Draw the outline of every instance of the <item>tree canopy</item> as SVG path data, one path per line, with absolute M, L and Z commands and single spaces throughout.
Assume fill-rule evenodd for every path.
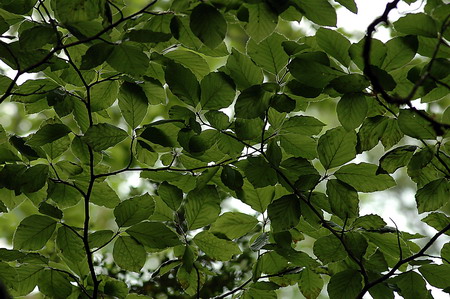
M 286 287 L 296 287 L 305 298 L 317 298 L 321 292 L 330 298 L 361 298 L 368 293 L 374 298 L 432 298 L 431 288 L 450 293 L 450 216 L 450 107 L 450 47 L 450 7 L 444 0 L 424 0 L 423 10 L 408 12 L 392 23 L 389 18 L 399 3 L 413 4 L 417 0 L 392 0 L 359 39 L 337 26 L 337 8 L 359 13 L 355 0 L 195 0 L 137 1 L 111 0 L 9 0 L 0 2 L 0 59 L 4 67 L 0 79 L 0 205 L 2 236 L 12 247 L 0 248 L 0 278 L 13 296 L 24 296 L 36 289 L 49 298 L 277 298 Z M 361 214 L 360 207 L 369 195 L 392 188 L 401 193 L 402 184 L 414 184 L 417 220 L 428 228 L 422 232 L 408 232 L 377 214 Z M 385 42 L 372 37 L 381 24 L 390 27 L 392 37 Z M 315 33 L 307 35 L 298 23 L 302 20 Z M 126 182 L 139 175 L 139 184 L 131 188 Z

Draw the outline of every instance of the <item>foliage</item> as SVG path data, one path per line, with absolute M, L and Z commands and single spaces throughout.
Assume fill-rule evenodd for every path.
M 450 293 L 450 243 L 444 244 L 439 257 L 429 258 L 427 251 L 443 234 L 449 234 L 450 219 L 447 215 L 450 190 L 450 112 L 448 106 L 450 7 L 440 0 L 426 1 L 424 12 L 407 13 L 391 25 L 387 17 L 400 1 L 389 3 L 384 13 L 369 26 L 366 37 L 355 43 L 336 29 L 336 7 L 340 5 L 357 14 L 354 0 L 342 0 L 332 5 L 328 0 L 152 1 L 138 8 L 126 6 L 121 0 L 21 0 L 0 3 L 0 59 L 15 72 L 13 76 L 0 75 L 0 101 L 24 106 L 25 117 L 38 125 L 29 132 L 20 133 L 6 122 L 0 129 L 0 211 L 5 217 L 21 209 L 23 214 L 12 239 L 13 249 L 0 249 L 0 277 L 14 296 L 25 296 L 36 288 L 50 298 L 140 298 L 166 295 L 172 298 L 198 297 L 276 298 L 278 289 L 296 285 L 306 298 L 317 298 L 325 286 L 330 298 L 361 298 L 368 292 L 375 298 L 394 298 L 394 292 L 406 298 L 431 298 L 429 285 Z M 426 236 L 404 232 L 389 226 L 378 214 L 360 215 L 361 193 L 377 192 L 397 186 L 392 174 L 402 168 L 417 186 L 415 198 L 424 223 L 438 231 L 422 243 L 415 241 Z M 118 183 L 132 173 L 137 173 L 148 183 L 125 196 L 118 194 Z M 312 36 L 299 35 L 290 25 L 303 19 L 309 20 L 318 31 Z M 371 37 L 380 23 L 386 23 L 393 28 L 393 37 L 386 43 Z M 337 103 L 335 115 L 339 123 L 319 117 L 313 110 Z M 230 209 L 226 204 L 233 197 L 253 208 L 253 214 Z M 359 160 L 381 142 L 385 151 L 370 163 Z M 428 104 L 428 111 L 416 108 L 411 101 L 418 99 Z M 148 258 L 160 263 L 149 276 Z M 311 240 L 312 250 L 300 245 L 304 239 Z

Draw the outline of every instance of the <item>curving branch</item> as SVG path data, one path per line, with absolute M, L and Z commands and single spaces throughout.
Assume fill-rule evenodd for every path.
M 370 58 L 371 48 L 373 36 L 377 26 L 382 23 L 389 24 L 388 16 L 391 11 L 396 8 L 400 0 L 394 0 L 386 5 L 386 7 L 382 15 L 374 20 L 368 27 L 364 44 L 363 51 L 364 70 L 363 71 L 370 81 L 373 87 L 375 93 L 381 94 L 386 101 L 398 105 L 406 105 L 413 111 L 421 117 L 429 122 L 433 127 L 438 136 L 443 136 L 445 129 L 450 129 L 450 124 L 441 123 L 423 111 L 419 110 L 412 105 L 411 101 L 419 88 L 430 75 L 430 71 L 439 51 L 440 45 L 444 42 L 442 34 L 449 25 L 448 20 L 450 16 L 447 16 L 441 28 L 438 42 L 435 48 L 430 62 L 421 78 L 417 81 L 407 97 L 403 98 L 391 95 L 386 92 L 382 86 L 378 78 L 375 74 L 372 69 Z

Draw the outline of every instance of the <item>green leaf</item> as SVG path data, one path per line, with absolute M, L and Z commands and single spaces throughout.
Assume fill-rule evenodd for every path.
M 330 86 L 339 93 L 346 94 L 362 92 L 370 85 L 369 81 L 363 75 L 357 74 L 351 74 L 347 75 L 343 75 L 334 79 L 330 82 Z
M 332 276 L 328 285 L 327 289 L 330 299 L 341 299 L 356 298 L 362 288 L 362 278 L 359 272 L 355 270 L 345 270 Z
M 89 47 L 86 52 L 82 57 L 80 68 L 82 70 L 89 70 L 94 68 L 104 63 L 110 55 L 115 48 L 115 47 L 111 45 L 106 43 L 100 42 Z
M 380 164 L 379 168 L 389 173 L 393 173 L 399 168 L 407 166 L 418 146 L 404 145 L 406 146 L 401 146 L 394 149 L 386 153 L 380 160 Z
M 140 272 L 146 261 L 147 254 L 145 250 L 144 246 L 139 243 L 131 237 L 123 236 L 119 236 L 114 244 L 113 255 L 114 260 L 117 265 L 123 269 L 135 272 Z
M 364 95 L 360 93 L 355 93 L 351 94 L 345 94 L 339 101 L 336 109 L 339 121 L 342 125 L 347 131 L 351 131 L 355 129 L 360 126 L 366 117 L 368 110 L 368 105 L 366 99 Z
M 277 176 L 276 172 L 263 158 L 259 157 L 249 157 L 246 161 L 248 162 L 245 168 L 244 167 L 244 172 L 246 177 L 255 188 L 260 188 L 265 187 L 270 185 L 273 186 L 277 183 Z M 264 173 L 264 176 L 261 176 L 261 173 Z
M 421 139 L 436 139 L 437 135 L 435 130 L 430 122 L 426 120 L 415 112 L 409 109 L 401 109 L 398 118 L 398 124 L 400 128 L 403 133 L 414 138 Z M 421 112 L 426 113 L 425 110 Z
M 442 230 L 450 224 L 450 217 L 448 217 L 444 214 L 443 213 L 433 212 L 426 216 L 422 221 L 426 223 L 437 230 L 440 231 Z M 450 231 L 446 230 L 445 234 L 450 235 Z
M 63 212 L 58 208 L 46 202 L 41 202 L 39 205 L 39 209 L 38 209 L 40 213 L 57 219 L 62 219 L 63 217 Z M 1 207 L 1 203 L 0 205 Z
M 188 193 L 186 200 L 185 210 L 188 227 L 191 230 L 197 229 L 212 223 L 216 220 L 219 215 L 220 211 L 220 201 L 219 196 L 215 187 L 210 185 L 208 185 L 200 190 L 196 189 Z
M 107 62 L 118 72 L 122 72 L 133 75 L 143 75 L 146 71 L 149 66 L 149 58 L 137 47 L 125 44 L 115 45 L 111 53 L 107 58 Z
M 399 294 L 401 294 L 403 298 L 407 299 L 422 298 L 428 298 L 428 293 L 425 280 L 417 273 L 413 271 L 409 271 L 399 275 L 390 281 L 395 284 L 400 290 Z
M 396 184 L 393 178 L 386 174 L 376 174 L 377 166 L 372 164 L 366 163 L 362 163 L 356 164 L 352 163 L 344 166 L 334 173 L 335 177 L 351 186 L 360 192 L 368 192 L 381 191 L 392 187 L 396 185 Z
M 232 79 L 227 75 L 221 72 L 213 72 L 204 77 L 201 83 L 201 99 L 200 101 L 203 109 L 210 110 L 216 110 L 230 106 L 234 100 L 236 94 L 235 85 Z
M 49 166 L 44 164 L 39 164 L 32 166 L 23 172 L 21 176 L 21 191 L 27 193 L 31 193 L 39 191 L 40 189 L 44 187 L 48 177 L 49 173 Z
M 127 123 L 134 129 L 138 127 L 147 114 L 148 102 L 147 98 L 143 90 L 139 85 L 133 83 L 125 82 L 121 85 L 118 98 L 119 102 L 118 102 L 123 116 Z
M 59 298 L 63 299 L 68 298 L 72 291 L 72 286 L 69 280 L 68 275 L 59 271 L 47 269 L 40 273 L 38 283 L 39 291 L 48 296 L 52 298 L 59 299 Z
M 302 157 L 311 160 L 317 157 L 317 153 L 316 149 L 317 147 L 317 143 L 316 139 L 308 136 L 300 135 L 293 133 L 285 133 L 280 135 L 280 139 L 282 148 L 289 154 L 291 154 L 296 157 Z
M 211 110 L 211 111 L 206 112 L 204 116 L 210 124 L 211 126 L 219 130 L 223 130 L 227 129 L 230 125 L 229 118 L 226 114 L 220 111 Z
M 127 132 L 117 127 L 107 123 L 101 123 L 92 126 L 88 129 L 82 139 L 85 142 L 90 146 L 96 151 L 100 151 L 105 150 L 115 145 L 123 140 L 128 136 Z
M 194 74 L 190 70 L 179 64 L 174 62 L 169 62 L 166 68 L 165 73 L 165 79 L 172 93 L 178 97 L 183 101 L 189 105 L 195 107 L 198 103 L 200 99 L 200 86 Z
M 450 242 L 448 242 L 444 244 L 441 250 L 441 256 L 444 260 L 444 264 L 446 259 L 447 260 L 446 264 L 450 264 Z
M 101 247 L 110 242 L 114 235 L 114 232 L 110 230 L 98 230 L 89 235 L 89 243 L 90 249 L 93 249 Z
M 402 17 L 394 23 L 394 27 L 396 31 L 407 34 L 423 36 L 432 38 L 437 37 L 437 27 L 436 23 L 429 15 L 422 13 L 415 14 L 408 14 Z
M 253 39 L 257 42 L 259 42 L 271 34 L 274 30 L 276 26 L 278 21 L 278 17 L 268 4 L 261 2 L 254 4 L 245 4 L 248 10 L 249 18 L 248 22 L 245 27 L 246 31 L 252 39 Z
M 314 255 L 316 255 L 322 262 L 327 264 L 333 262 L 339 261 L 344 259 L 347 257 L 347 253 L 344 247 L 341 242 L 336 236 L 332 235 L 328 235 L 317 239 L 314 243 L 313 249 Z M 352 296 L 348 298 L 353 298 Z
M 159 222 L 142 222 L 127 229 L 126 232 L 140 243 L 151 248 L 158 249 L 164 249 L 170 247 L 176 246 L 181 244 L 181 243 L 176 233 L 175 233 L 165 225 Z
M 354 218 L 358 217 L 359 213 L 359 202 L 358 195 L 355 189 L 348 185 L 338 180 L 328 180 L 327 185 L 327 194 L 329 198 L 331 208 L 334 213 L 339 217 L 344 220 L 348 218 Z
M 202 79 L 203 77 L 211 72 L 211 70 L 205 58 L 194 52 L 186 50 L 181 48 L 171 51 L 167 52 L 164 56 L 169 58 L 175 62 L 180 64 L 192 71 L 198 80 Z
M 318 297 L 322 289 L 324 284 L 323 280 L 320 275 L 307 268 L 303 270 L 302 270 L 299 283 L 298 282 L 298 286 L 302 294 L 307 298 L 309 298 L 314 299 Z
M 41 146 L 45 144 L 50 143 L 63 137 L 72 131 L 65 125 L 56 123 L 54 124 L 47 124 L 43 126 L 35 133 L 29 138 L 26 144 L 33 147 L 37 146 Z
M 149 218 L 153 213 L 155 209 L 155 204 L 152 197 L 147 194 L 142 195 L 134 197 L 123 201 L 114 208 L 114 214 L 116 222 L 119 227 L 125 227 L 133 225 L 138 223 Z
M 205 254 L 213 259 L 221 261 L 229 261 L 233 255 L 237 255 L 241 253 L 239 246 L 234 242 L 218 238 L 213 234 L 207 231 L 202 231 L 195 236 L 193 240 L 200 250 L 206 253 Z
M 221 180 L 224 184 L 226 186 L 231 189 L 236 191 L 241 189 L 244 183 L 243 178 L 240 172 L 234 169 L 229 166 L 225 165 L 222 169 L 221 176 Z
M 276 232 L 288 230 L 296 226 L 299 222 L 301 214 L 300 207 L 300 200 L 297 196 L 293 195 L 285 195 L 269 204 L 267 209 L 273 231 Z
M 358 227 L 370 230 L 382 228 L 386 226 L 386 224 L 383 219 L 379 216 L 374 214 L 369 214 L 357 218 L 353 223 L 352 226 L 358 228 Z
M 409 62 L 415 57 L 418 47 L 418 41 L 416 36 L 408 36 L 400 37 L 396 37 L 390 40 L 385 44 L 387 48 L 387 53 L 382 65 L 382 68 L 388 71 L 396 69 L 405 65 Z
M 256 85 L 246 89 L 241 92 L 236 101 L 235 108 L 236 117 L 247 119 L 256 118 L 262 116 L 269 107 L 270 100 L 271 94 L 264 89 L 262 85 Z
M 356 134 L 353 130 L 351 131 L 347 131 L 342 127 L 339 127 L 329 130 L 323 135 L 320 138 L 318 142 L 317 152 L 318 152 L 319 159 L 323 166 L 327 169 L 334 168 L 354 159 L 356 156 L 356 149 L 355 149 L 357 140 L 356 138 Z
M 193 10 L 190 17 L 190 27 L 193 33 L 207 46 L 211 48 L 215 48 L 222 42 L 225 37 L 227 30 L 227 23 L 225 19 L 221 13 L 212 6 L 207 4 L 202 3 L 196 6 Z
M 297 3 L 306 17 L 313 22 L 319 25 L 335 27 L 337 22 L 337 16 L 335 10 L 327 0 L 303 0 Z
M 355 1 L 356 0 L 336 0 L 336 2 L 340 3 L 342 5 L 350 11 L 356 14 L 358 13 L 358 9 L 356 4 Z
M 32 215 L 23 219 L 18 226 L 14 235 L 13 244 L 15 249 L 34 250 L 38 250 L 45 246 L 45 245 L 52 235 L 56 227 L 56 221 L 50 217 L 38 215 Z
M 297 134 L 310 136 L 313 135 L 318 135 L 322 130 L 322 128 L 326 125 L 314 117 L 308 116 L 292 116 L 287 119 L 283 124 L 281 130 L 282 133 L 287 132 Z
M 180 206 L 183 200 L 183 191 L 177 187 L 166 182 L 163 182 L 159 185 L 158 190 L 158 194 L 161 198 L 172 210 L 177 211 Z
M 76 228 L 71 228 L 67 226 L 61 226 L 57 232 L 56 242 L 57 246 L 60 250 L 63 256 L 69 260 L 76 262 L 81 262 L 86 257 L 84 245 L 81 234 L 79 234 L 83 232 L 79 231 L 77 235 L 74 231 Z
M 256 211 L 262 213 L 266 211 L 267 207 L 273 199 L 274 195 L 274 188 L 271 186 L 260 188 L 255 188 L 246 180 L 244 183 L 242 196 L 240 198 L 243 202 L 249 205 Z
M 275 252 L 273 251 L 269 251 L 271 252 L 267 252 L 260 256 L 255 267 L 255 271 L 259 271 L 261 273 L 274 274 L 280 272 L 287 267 L 288 263 L 287 260 Z
M 227 62 L 226 67 L 240 91 L 254 85 L 261 84 L 263 81 L 264 77 L 261 69 L 255 65 L 249 57 L 241 53 L 235 49 L 232 49 L 231 55 L 229 55 Z
M 327 29 L 322 27 L 317 30 L 316 35 L 317 44 L 328 54 L 332 56 L 345 66 L 348 67 L 351 60 L 348 51 L 351 45 L 347 38 L 342 35 L 335 30 Z
M 239 238 L 243 236 L 252 231 L 258 222 L 256 218 L 252 216 L 238 212 L 226 212 L 220 216 L 211 226 L 212 227 L 208 230 L 213 233 L 220 233 L 225 235 L 230 239 L 234 239 Z
M 33 291 L 39 281 L 40 275 L 44 269 L 41 265 L 27 264 L 23 264 L 16 268 L 17 278 L 14 284 L 15 295 L 22 296 L 28 295 L 32 291 Z
M 448 203 L 449 201 L 448 195 L 450 194 L 450 182 L 446 178 L 442 178 L 430 182 L 417 191 L 416 196 L 417 208 L 419 213 L 436 210 Z
M 277 76 L 284 69 L 288 62 L 288 56 L 283 50 L 282 46 L 282 42 L 286 40 L 283 36 L 277 33 L 273 33 L 259 43 L 257 43 L 251 38 L 247 44 L 247 53 L 257 65 Z
M 94 112 L 100 111 L 108 108 L 116 101 L 119 89 L 118 82 L 109 80 L 95 85 L 91 88 L 91 110 Z
M 431 265 L 424 265 L 419 268 L 420 273 L 424 276 L 428 283 L 435 287 L 443 289 L 450 287 L 450 278 L 448 274 L 449 272 L 450 274 L 450 265 L 444 264 L 437 265 L 433 264 L 429 264 Z
M 338 76 L 342 75 L 342 73 L 330 67 L 328 57 L 322 52 L 312 52 L 310 53 L 303 53 L 295 58 L 290 62 L 288 67 L 293 77 L 303 84 L 312 87 L 320 89 L 324 88 L 331 81 Z
M 97 205 L 102 206 L 109 208 L 115 208 L 120 202 L 120 200 L 115 191 L 109 186 L 107 182 L 101 182 L 99 183 L 94 183 L 91 194 L 90 202 Z

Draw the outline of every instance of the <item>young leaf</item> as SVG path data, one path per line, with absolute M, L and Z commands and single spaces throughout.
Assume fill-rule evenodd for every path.
M 257 42 L 259 42 L 271 34 L 274 30 L 277 24 L 278 19 L 276 15 L 269 5 L 263 2 L 253 4 L 246 4 L 247 10 L 248 8 L 249 18 L 248 22 L 245 27 L 245 28 L 250 37 L 251 37 Z
M 97 151 L 101 151 L 113 146 L 125 139 L 128 135 L 127 132 L 117 127 L 107 123 L 100 123 L 102 124 L 97 124 L 90 127 L 82 138 L 84 142 L 91 146 L 93 150 Z
M 402 33 L 414 35 L 418 35 L 433 38 L 437 36 L 437 27 L 435 22 L 430 16 L 423 13 L 418 13 L 416 14 L 408 14 L 402 17 L 394 23 L 394 28 L 398 31 Z
M 114 45 L 114 48 L 109 55 L 106 60 L 113 68 L 119 72 L 122 72 L 133 75 L 143 75 L 146 71 L 149 65 L 149 58 L 137 47 L 125 44 Z
M 342 260 L 347 257 L 347 254 L 344 247 L 341 242 L 336 236 L 332 235 L 328 235 L 320 238 L 315 241 L 313 249 L 314 253 L 323 263 L 327 263 L 334 262 Z
M 102 206 L 109 208 L 115 208 L 120 202 L 120 200 L 115 191 L 109 186 L 107 182 L 100 182 L 98 183 L 94 183 L 92 190 L 90 202 L 97 205 Z
M 377 166 L 372 164 L 365 163 L 353 164 L 353 163 L 344 166 L 334 173 L 335 177 L 351 186 L 360 192 L 371 192 L 384 190 L 392 187 L 396 185 L 396 184 L 393 178 L 386 174 L 376 174 Z
M 368 110 L 368 105 L 366 99 L 364 95 L 359 93 L 354 93 L 352 94 L 345 94 L 339 101 L 336 109 L 339 121 L 346 130 L 349 131 L 353 130 L 360 126 L 366 117 Z
M 389 173 L 393 173 L 399 168 L 407 166 L 417 148 L 417 146 L 404 145 L 406 146 L 401 146 L 394 149 L 386 153 L 380 160 L 380 164 L 379 168 Z
M 40 146 L 50 143 L 63 137 L 72 131 L 66 126 L 67 125 L 55 123 L 53 124 L 47 124 L 42 127 L 34 134 L 27 140 L 26 144 L 33 147 Z
M 327 185 L 327 194 L 329 198 L 332 211 L 339 217 L 344 220 L 348 218 L 354 218 L 358 217 L 359 211 L 359 202 L 358 195 L 355 189 L 348 185 L 338 180 L 328 180 Z
M 433 127 L 432 124 L 427 121 L 415 112 L 411 110 L 407 109 L 401 109 L 399 115 L 398 120 L 398 124 L 401 131 L 405 134 L 414 138 L 423 139 L 435 139 L 437 136 L 436 132 Z M 425 113 L 427 112 L 421 111 Z
M 326 169 L 334 168 L 354 159 L 356 156 L 356 149 L 355 149 L 357 140 L 356 138 L 356 134 L 353 130 L 351 131 L 346 131 L 343 127 L 338 127 L 333 129 L 329 130 L 323 135 L 320 138 L 318 142 L 317 151 L 319 156 L 319 160 Z
M 299 283 L 298 282 L 298 286 L 302 294 L 307 298 L 309 298 L 314 299 L 318 297 L 323 287 L 324 282 L 320 275 L 314 272 L 311 269 L 307 268 L 303 270 L 302 270 Z
M 143 90 L 139 85 L 133 83 L 125 82 L 121 85 L 118 99 L 120 108 L 123 116 L 128 124 L 134 129 L 139 126 L 142 121 L 146 115 L 148 106 L 148 101 L 145 94 Z
M 190 70 L 179 64 L 174 62 L 169 62 L 166 68 L 165 73 L 165 79 L 172 93 L 178 97 L 183 101 L 189 105 L 195 107 L 198 103 L 200 99 L 200 86 L 194 74 Z
M 158 194 L 161 198 L 172 210 L 177 211 L 180 206 L 183 200 L 183 191 L 177 187 L 168 183 L 164 181 L 159 185 L 158 190 Z
M 114 214 L 116 222 L 119 227 L 125 227 L 133 225 L 138 223 L 149 218 L 153 213 L 155 209 L 155 204 L 153 198 L 147 194 L 142 195 L 134 197 L 123 201 L 114 208 Z
M 390 281 L 395 284 L 400 290 L 400 294 L 406 299 L 421 298 L 426 298 L 428 295 L 428 291 L 426 287 L 426 283 L 422 276 L 417 273 L 413 271 L 410 271 L 403 273 L 396 277 Z
M 271 221 L 271 225 L 274 232 L 276 232 L 288 230 L 296 226 L 299 222 L 301 214 L 300 207 L 300 199 L 293 195 L 285 195 L 269 204 L 268 209 L 268 215 Z
M 362 288 L 362 278 L 359 272 L 355 270 L 345 270 L 332 276 L 328 285 L 327 289 L 330 299 L 337 299 L 356 298 Z
M 126 232 L 140 243 L 151 248 L 158 249 L 163 249 L 181 244 L 180 240 L 176 234 L 164 224 L 159 222 L 142 222 L 127 229 Z
M 429 265 L 424 265 L 419 268 L 420 273 L 424 276 L 428 283 L 435 287 L 443 289 L 450 287 L 450 276 L 446 273 L 450 273 L 450 265 L 446 264 L 435 265 L 434 263 Z
M 241 90 L 249 87 L 255 85 L 263 83 L 263 74 L 261 69 L 254 64 L 250 58 L 236 50 L 237 49 L 232 49 L 231 55 L 228 58 L 227 62 L 226 67 L 237 86 Z
M 127 270 L 135 272 L 140 272 L 145 263 L 147 255 L 144 246 L 131 237 L 124 236 L 120 236 L 114 243 L 113 256 L 115 263 L 120 267 Z
M 247 48 L 247 52 L 248 54 L 256 64 L 275 75 L 279 75 L 284 67 L 287 65 L 288 59 L 288 55 L 284 52 L 282 47 L 282 43 L 286 39 L 278 33 L 273 33 L 259 43 L 257 43 L 252 39 L 248 41 Z
M 234 239 L 239 238 L 243 236 L 252 231 L 258 222 L 256 218 L 252 216 L 238 212 L 226 212 L 220 216 L 212 225 L 209 231 L 213 233 L 220 233 L 225 235 L 230 239 Z
M 225 19 L 221 13 L 212 6 L 207 4 L 199 4 L 194 8 L 190 17 L 190 27 L 193 33 L 207 46 L 211 48 L 215 48 L 222 42 L 225 37 L 227 30 L 227 23 Z
M 218 238 L 213 234 L 207 231 L 202 231 L 195 236 L 193 240 L 198 247 L 208 256 L 213 259 L 221 261 L 229 261 L 233 255 L 236 255 L 241 253 L 239 246 L 234 242 Z
M 72 292 L 72 286 L 70 282 L 67 274 L 55 270 L 47 269 L 42 271 L 37 284 L 39 288 L 39 291 L 48 296 L 52 298 L 60 299 L 64 299 L 69 297 Z
M 45 245 L 52 235 L 56 227 L 56 221 L 50 217 L 38 215 L 32 215 L 23 219 L 18 226 L 14 235 L 13 244 L 15 249 L 32 250 L 38 250 L 45 246 Z
M 186 212 L 186 218 L 189 230 L 200 228 L 209 224 L 216 220 L 220 212 L 220 201 L 219 196 L 215 187 L 210 185 L 208 185 L 203 188 L 199 190 L 196 189 L 188 193 L 186 200 L 185 210 Z
M 347 38 L 346 38 L 335 30 L 320 28 L 316 33 L 316 39 L 319 46 L 327 53 L 335 58 L 341 63 L 345 66 L 349 66 L 351 60 L 348 51 L 351 45 Z
M 448 203 L 448 194 L 450 194 L 450 183 L 447 178 L 442 178 L 430 182 L 417 191 L 416 198 L 417 206 L 419 213 L 436 210 Z
M 203 109 L 208 110 L 216 110 L 230 106 L 234 100 L 236 92 L 234 83 L 229 76 L 221 72 L 213 72 L 204 77 L 201 83 L 201 99 L 200 101 Z
M 62 254 L 66 258 L 74 262 L 81 262 L 86 257 L 85 252 L 84 244 L 80 232 L 75 233 L 75 228 L 70 228 L 66 226 L 61 226 L 57 232 L 56 243 Z
M 319 25 L 330 26 L 335 27 L 337 22 L 337 16 L 335 10 L 327 0 L 304 0 L 298 3 L 302 11 L 307 18 L 313 22 Z

